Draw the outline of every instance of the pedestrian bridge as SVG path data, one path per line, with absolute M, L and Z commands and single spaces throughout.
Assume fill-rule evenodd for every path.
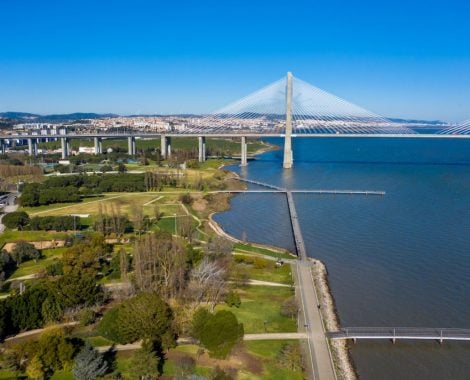
M 457 341 L 470 341 L 470 329 L 452 328 L 431 328 L 409 327 L 352 327 L 348 328 L 343 328 L 337 331 L 331 331 L 327 333 L 327 337 L 333 340 L 352 340 L 355 342 L 359 339 L 391 340 L 394 344 L 396 340 L 435 340 L 441 343 L 446 340 Z

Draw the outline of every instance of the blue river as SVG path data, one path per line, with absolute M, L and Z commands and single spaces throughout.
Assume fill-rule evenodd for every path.
M 383 190 L 386 196 L 294 194 L 300 222 L 309 256 L 322 260 L 327 266 L 331 287 L 342 326 L 470 327 L 470 140 L 333 138 L 294 138 L 294 169 L 282 170 L 282 150 L 268 152 L 259 156 L 244 169 L 234 165 L 227 168 L 244 177 L 293 189 L 332 189 Z M 360 342 L 350 347 L 354 364 L 361 379 L 470 379 L 470 343 L 446 342 L 442 345 L 437 342 Z M 233 198 L 231 210 L 216 215 L 214 219 L 229 233 L 237 237 L 246 236 L 248 240 L 294 249 L 285 196 L 277 194 L 243 194 Z M 271 139 L 271 143 L 282 145 L 282 140 Z

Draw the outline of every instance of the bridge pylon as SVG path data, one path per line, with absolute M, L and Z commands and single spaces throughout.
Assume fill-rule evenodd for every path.
M 288 169 L 292 168 L 293 163 L 292 140 L 292 95 L 293 91 L 292 74 L 291 72 L 287 72 L 286 97 L 286 123 L 285 132 L 284 151 L 283 168 Z

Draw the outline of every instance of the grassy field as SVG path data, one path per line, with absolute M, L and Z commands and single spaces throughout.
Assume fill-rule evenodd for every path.
M 34 231 L 23 231 L 9 230 L 5 230 L 0 236 L 0 246 L 2 246 L 7 242 L 13 242 L 21 240 L 28 241 L 34 241 L 57 240 L 61 240 L 65 239 L 68 234 L 63 232 Z
M 236 255 L 235 260 L 237 267 L 247 272 L 250 279 L 253 279 L 263 281 L 274 282 L 288 285 L 292 285 L 293 283 L 290 265 L 286 264 L 277 267 L 274 261 L 265 259 L 260 257 L 247 256 L 243 255 Z
M 42 258 L 38 260 L 30 260 L 23 263 L 19 265 L 18 269 L 8 278 L 14 280 L 15 278 L 36 274 L 46 270 L 47 266 L 48 266 L 60 260 L 64 251 L 68 248 L 57 248 L 53 249 L 47 249 L 42 251 Z
M 103 213 L 110 213 L 114 210 L 119 210 L 122 214 L 126 214 L 130 215 L 132 207 L 137 206 L 143 207 L 144 214 L 153 216 L 155 205 L 159 205 L 160 211 L 167 215 L 171 215 L 175 213 L 180 214 L 182 213 L 181 207 L 174 204 L 178 202 L 179 193 L 171 194 L 163 194 L 156 192 L 133 192 L 129 193 L 107 193 L 101 197 L 86 198 L 83 202 L 63 204 L 53 204 L 45 206 L 20 208 L 31 216 L 37 216 L 82 214 L 97 215 L 101 206 Z M 165 205 L 165 203 L 170 203 L 170 205 Z
M 233 246 L 236 252 L 245 253 L 249 253 L 258 254 L 284 259 L 291 259 L 296 257 L 286 251 L 284 252 L 280 252 L 276 250 L 271 250 L 267 248 L 263 248 L 254 246 L 250 244 L 237 243 Z
M 247 286 L 242 289 L 237 289 L 242 301 L 240 308 L 230 307 L 224 304 L 217 305 L 216 310 L 230 310 L 237 316 L 238 320 L 244 324 L 245 333 L 262 333 L 266 332 L 270 333 L 279 332 L 293 332 L 297 331 L 296 321 L 281 315 L 280 311 L 282 303 L 293 294 L 291 288 L 262 286 Z
M 254 341 L 244 342 L 248 352 L 262 359 L 264 368 L 263 375 L 260 379 L 283 380 L 285 379 L 300 380 L 304 379 L 303 375 L 301 371 L 294 371 L 281 367 L 278 363 L 278 357 L 282 347 L 290 341 L 284 340 L 274 340 L 270 341 Z

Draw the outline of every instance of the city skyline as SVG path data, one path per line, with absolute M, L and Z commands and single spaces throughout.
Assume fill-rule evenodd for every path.
M 387 117 L 408 118 L 458 122 L 470 117 L 467 107 L 470 94 L 470 79 L 467 74 L 470 52 L 465 42 L 470 33 L 470 28 L 464 21 L 470 6 L 461 1 L 441 2 L 415 2 L 404 10 L 402 5 L 386 4 L 377 10 L 369 0 L 356 5 L 336 2 L 321 5 L 298 1 L 288 7 L 284 2 L 225 2 L 221 4 L 211 1 L 195 6 L 189 2 L 155 5 L 148 1 L 114 2 L 112 7 L 88 1 L 64 4 L 52 1 L 37 3 L 27 1 L 2 5 L 6 19 L 0 27 L 2 50 L 0 54 L 0 111 L 19 111 L 43 114 L 78 112 L 129 114 L 182 114 L 211 112 L 271 82 L 290 70 L 319 87 Z

